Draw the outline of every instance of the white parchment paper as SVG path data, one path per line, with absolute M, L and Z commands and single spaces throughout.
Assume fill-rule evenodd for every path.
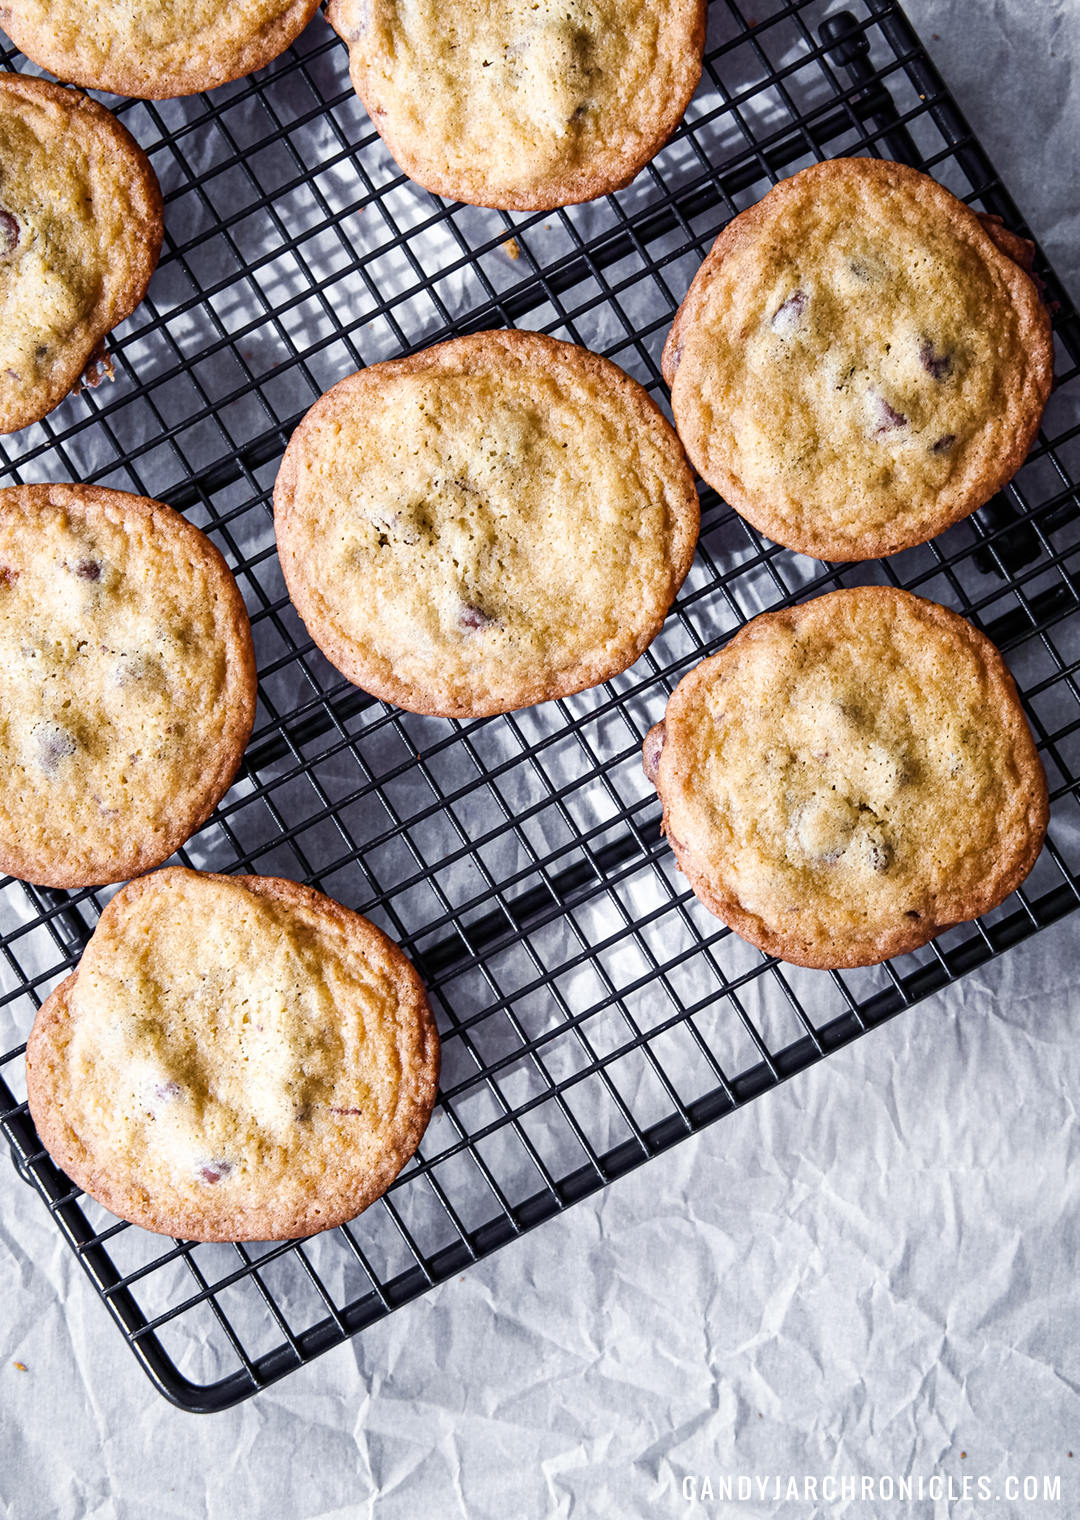
M 238 1409 L 205 1419 L 176 1412 L 147 1383 L 38 1201 L 0 1156 L 0 1514 L 15 1520 L 292 1516 L 333 1520 L 568 1516 L 1000 1516 L 1080 1513 L 1080 1177 L 1076 1107 L 1080 1094 L 1080 916 L 1075 916 L 516 1244 Z M 1080 84 L 1072 72 L 1080 41 L 1079 0 L 908 0 L 911 18 L 1061 275 L 1080 296 Z

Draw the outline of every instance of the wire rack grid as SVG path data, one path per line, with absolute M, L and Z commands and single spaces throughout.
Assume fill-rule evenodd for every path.
M 589 693 L 498 718 L 462 723 L 403 714 L 345 683 L 313 647 L 286 596 L 275 553 L 268 493 L 289 433 L 318 394 L 351 370 L 465 332 L 519 324 L 582 343 L 614 359 L 666 403 L 658 358 L 673 312 L 719 228 L 781 177 L 822 157 L 864 152 L 914 163 L 1018 232 L 1027 229 L 897 6 L 888 1 L 712 0 L 704 78 L 678 134 L 626 191 L 582 207 L 525 217 L 442 202 L 400 175 L 348 84 L 346 52 L 320 17 L 272 68 L 214 94 L 169 102 L 107 101 L 149 152 L 166 196 L 166 248 L 146 303 L 111 339 L 116 383 L 66 400 L 47 420 L 0 442 L 5 483 L 75 478 L 157 497 L 184 511 L 216 541 L 236 573 L 252 618 L 260 671 L 260 715 L 239 776 L 220 808 L 177 858 L 196 868 L 293 876 L 370 915 L 408 950 L 427 980 L 444 1041 L 441 1099 L 419 1153 L 386 1197 L 349 1226 L 299 1243 L 223 1246 L 166 1240 L 118 1222 L 69 1183 L 41 1149 L 25 1106 L 22 1050 L 36 1007 L 75 963 L 109 892 L 59 892 L 0 880 L 0 1116 L 20 1174 L 38 1190 L 140 1362 L 165 1396 L 192 1411 L 228 1407 L 1071 910 L 1080 899 L 1080 729 L 1079 328 L 1064 293 L 1041 262 L 1055 316 L 1058 382 L 1037 447 L 1015 481 L 987 507 L 934 542 L 875 565 L 822 565 L 771 545 L 706 490 L 699 556 L 663 633 L 632 670 Z M 758 612 L 867 579 L 901 585 L 961 610 L 1006 650 L 1051 778 L 1049 843 L 1028 883 L 994 913 L 890 964 L 848 973 L 809 972 L 768 960 L 710 917 L 688 891 L 659 832 L 659 804 L 640 771 L 640 743 L 681 675 Z M 32 67 L 8 47 L 7 67 Z

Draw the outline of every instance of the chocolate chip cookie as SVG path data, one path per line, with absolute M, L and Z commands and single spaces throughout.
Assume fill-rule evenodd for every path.
M 761 615 L 682 680 L 644 746 L 644 767 L 663 801 L 664 828 L 683 872 L 705 906 L 756 947 L 787 961 L 818 969 L 866 965 L 918 948 L 952 925 L 990 911 L 1022 883 L 1039 855 L 1048 822 L 1047 781 L 1011 676 L 993 644 L 956 613 L 903 591 L 870 585 L 829 594 L 788 610 Z
M 315 14 L 319 0 L 137 0 L 5 0 L 3 28 L 26 56 L 62 79 L 89 88 L 148 99 L 161 99 L 194 94 L 242 77 L 270 63 L 292 43 Z
M 230 785 L 250 734 L 255 711 L 256 675 L 249 623 L 236 582 L 214 545 L 181 515 L 160 503 L 110 490 L 78 485 L 37 485 L 0 490 L 0 869 L 32 882 L 70 888 L 121 881 L 163 862 L 209 815 Z
M 508 711 L 594 686 L 632 665 L 658 632 L 693 559 L 700 513 L 691 473 L 675 434 L 644 389 L 613 364 L 581 348 L 532 333 L 504 331 L 456 339 L 405 359 L 375 365 L 340 382 L 313 406 L 290 440 L 273 493 L 279 552 L 289 593 L 320 650 L 355 685 L 413 712 L 465 717 Z
M 49 998 L 38 1014 L 26 1051 L 29 1106 L 42 1142 L 69 1177 L 112 1212 L 152 1231 L 197 1240 L 287 1239 L 328 1229 L 352 1218 L 385 1191 L 422 1138 L 435 1100 L 439 1066 L 438 1036 L 425 992 L 404 954 L 369 921 L 312 889 L 279 878 L 213 876 L 173 867 L 123 887 L 106 907 L 76 971 Z
M 891 554 L 931 538 L 985 503 L 1020 468 L 1034 440 L 1052 381 L 1053 354 L 1049 319 L 1035 285 L 1016 258 L 1023 241 L 1001 234 L 929 177 L 899 164 L 859 158 L 819 163 L 784 181 L 722 231 L 679 309 L 662 360 L 678 431 L 696 468 L 753 526 L 785 546 L 825 560 L 857 560 Z
M 704 0 L 666 0 L 660 7 L 633 0 L 497 0 L 481 5 L 472 0 L 406 5 L 396 0 L 330 0 L 327 17 L 349 46 L 352 82 L 395 159 L 414 180 L 439 195 L 473 204 L 522 210 L 547 209 L 592 199 L 628 184 L 668 139 L 680 121 L 700 78 L 705 34 Z
M 0 74 L 0 432 L 10 433 L 42 418 L 78 385 L 89 364 L 102 353 L 102 339 L 140 305 L 157 262 L 163 237 L 161 192 L 149 159 L 109 112 L 79 92 L 17 74 Z

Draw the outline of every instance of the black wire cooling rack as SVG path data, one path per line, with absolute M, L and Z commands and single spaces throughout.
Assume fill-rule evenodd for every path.
M 1080 899 L 1080 510 L 1080 330 L 1064 293 L 1040 261 L 1055 315 L 1058 381 L 1037 447 L 1015 481 L 984 509 L 934 542 L 872 566 L 822 565 L 771 545 L 707 491 L 698 559 L 663 633 L 632 670 L 592 692 L 502 717 L 465 723 L 410 716 L 344 683 L 313 647 L 287 598 L 276 558 L 268 493 L 289 434 L 316 396 L 354 368 L 465 332 L 518 324 L 577 341 L 614 359 L 665 401 L 658 357 L 674 311 L 718 229 L 777 180 L 821 157 L 870 153 L 915 164 L 1016 231 L 1023 222 L 896 4 L 712 0 L 704 80 L 676 137 L 626 191 L 586 206 L 524 217 L 442 202 L 400 174 L 348 84 L 346 52 L 320 17 L 271 69 L 209 95 L 161 103 L 108 100 L 149 153 L 166 194 L 166 249 L 146 303 L 111 339 L 117 378 L 2 442 L 3 482 L 79 479 L 150 495 L 184 511 L 216 541 L 236 573 L 252 618 L 260 669 L 260 715 L 241 772 L 223 804 L 178 858 L 196 868 L 278 874 L 307 881 L 374 918 L 408 950 L 427 980 L 445 1044 L 441 1098 L 420 1152 L 386 1197 L 349 1226 L 299 1243 L 225 1246 L 173 1242 L 118 1222 L 67 1182 L 41 1149 L 24 1105 L 23 1045 L 37 1005 L 75 964 L 108 892 L 63 893 L 0 880 L 0 1114 L 19 1172 L 38 1189 L 129 1344 L 163 1394 L 184 1408 L 207 1411 L 236 1402 L 1071 910 Z M 659 804 L 640 771 L 640 742 L 680 676 L 757 612 L 866 579 L 897 583 L 962 611 L 1008 653 L 1049 771 L 1053 809 L 1048 844 L 1028 883 L 994 913 L 886 966 L 832 974 L 769 961 L 708 916 L 688 891 L 659 832 Z

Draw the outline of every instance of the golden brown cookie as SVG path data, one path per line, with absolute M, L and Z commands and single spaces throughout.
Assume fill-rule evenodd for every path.
M 402 952 L 369 921 L 319 893 L 284 879 L 209 875 L 173 867 L 121 888 L 106 908 L 76 970 L 41 1007 L 26 1049 L 30 1111 L 45 1147 L 70 1178 L 113 1213 L 153 1231 L 195 1240 L 286 1239 L 326 1230 L 352 1218 L 382 1194 L 418 1146 L 436 1099 L 439 1039 L 422 983 Z
M 1024 242 L 991 227 L 932 179 L 900 164 L 858 158 L 819 163 L 784 181 L 722 231 L 677 314 L 663 354 L 677 428 L 694 465 L 737 511 L 772 540 L 823 560 L 857 560 L 890 554 L 932 538 L 986 502 L 1021 466 L 1035 438 L 1052 382 L 1053 354 L 1049 318 L 1031 278 L 1020 266 Z
M 349 46 L 352 82 L 395 159 L 412 178 L 432 192 L 472 204 L 523 210 L 543 210 L 593 199 L 627 185 L 664 145 L 680 121 L 700 78 L 705 35 L 704 0 L 666 0 L 660 7 L 640 0 L 456 0 L 405 5 L 396 0 L 329 0 L 327 17 Z
M 1049 816 L 1046 777 L 1010 674 L 993 644 L 956 613 L 903 591 L 871 586 L 837 592 L 753 620 L 722 650 L 685 676 L 644 746 L 644 768 L 660 794 L 667 837 L 695 893 L 709 910 L 766 953 L 810 968 L 865 966 L 916 949 L 947 928 L 993 909 L 1026 878 L 1040 852 Z
M 248 619 L 236 582 L 218 551 L 200 531 L 162 503 L 111 490 L 79 485 L 38 485 L 0 489 L 0 869 L 36 883 L 69 888 L 121 881 L 161 863 L 206 820 L 231 783 L 252 729 L 256 698 L 256 672 Z
M 644 389 L 613 364 L 578 347 L 532 333 L 503 330 L 457 339 L 401 360 L 375 365 L 342 381 L 318 401 L 292 436 L 273 493 L 279 554 L 290 594 L 312 637 L 329 660 L 357 686 L 411 711 L 463 718 L 508 711 L 591 687 L 631 666 L 656 635 L 692 562 L 700 514 L 691 473 L 676 436 Z
M 135 310 L 143 298 L 159 256 L 163 234 L 161 193 L 151 163 L 130 135 L 105 108 L 73 90 L 15 74 L 0 74 L 0 433 L 10 433 L 44 417 L 75 387 L 107 334 Z
M 315 14 L 319 0 L 136 0 L 4 0 L 3 28 L 27 57 L 65 81 L 121 95 L 158 99 L 194 94 L 245 76 L 273 61 L 294 41 Z

